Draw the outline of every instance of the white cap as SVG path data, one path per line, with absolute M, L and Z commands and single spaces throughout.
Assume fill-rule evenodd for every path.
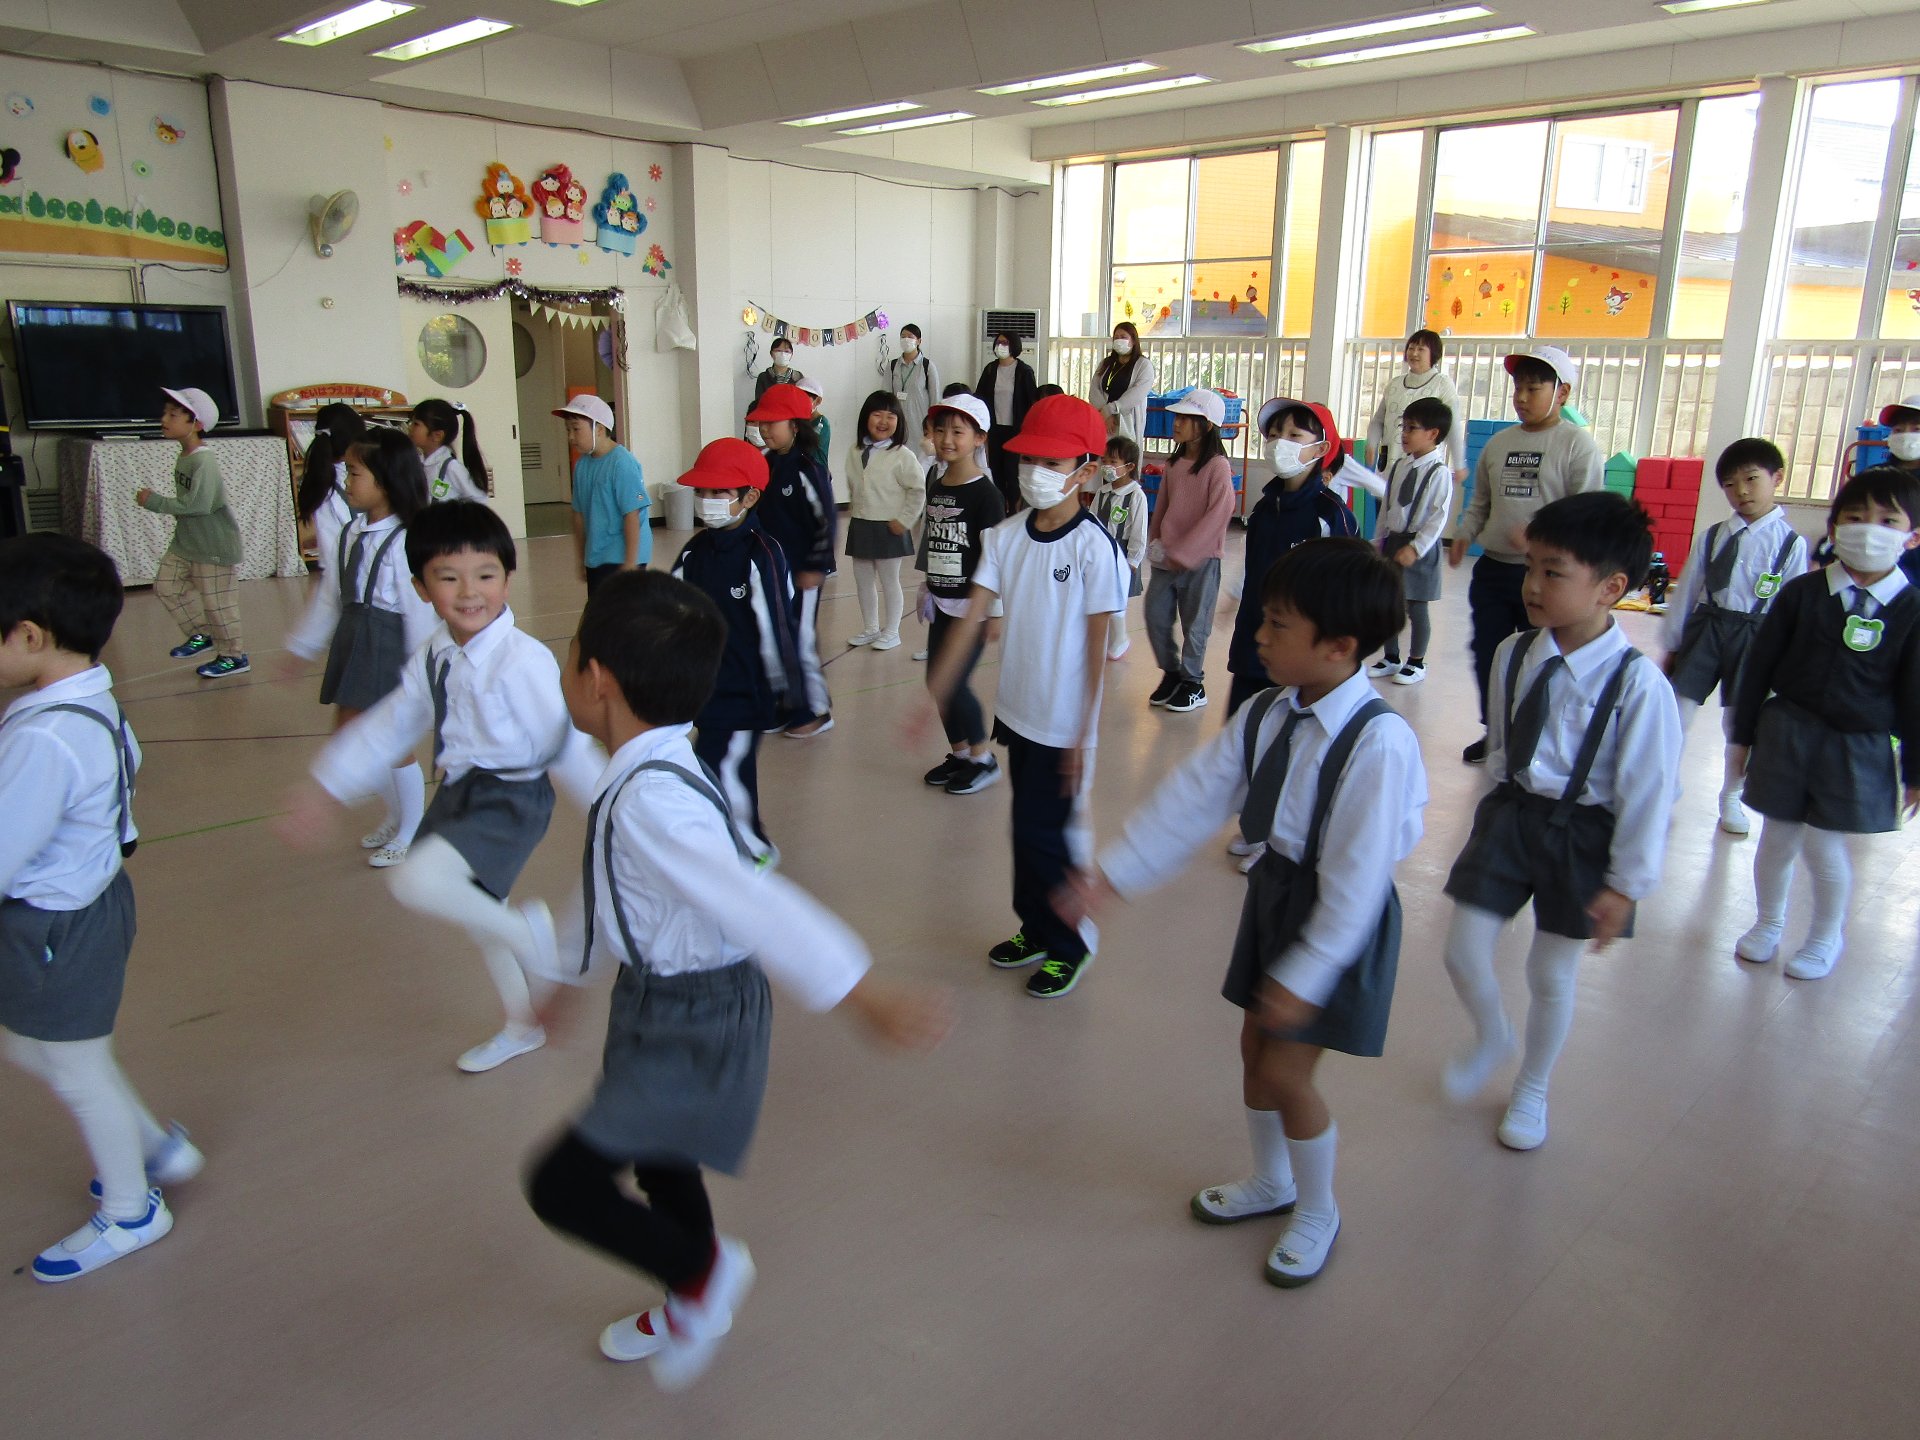
M 1572 387 L 1578 387 L 1580 365 L 1562 348 L 1549 345 L 1539 345 L 1524 354 L 1510 354 L 1505 357 L 1505 367 L 1510 375 L 1517 360 L 1530 358 L 1546 364 L 1552 369 L 1560 382 Z
M 944 410 L 967 415 L 983 435 L 991 429 L 990 415 L 985 403 L 975 395 L 963 394 L 939 400 L 929 407 L 929 418 L 934 417 Z
M 210 396 L 202 389 L 190 387 L 177 390 L 161 386 L 166 395 L 192 414 L 200 425 L 203 432 L 211 432 L 217 424 L 219 415 L 217 406 Z
M 597 395 L 585 394 L 574 397 L 566 406 L 551 411 L 557 417 L 573 417 L 582 418 L 599 425 L 611 434 L 614 427 L 614 416 L 610 406 Z
M 800 378 L 792 382 L 796 388 L 818 400 L 824 398 L 824 393 L 817 382 L 802 375 Z
M 1203 387 L 1196 387 L 1168 408 L 1169 413 L 1193 415 L 1204 418 L 1217 428 L 1223 424 L 1226 412 L 1225 402 L 1219 394 Z

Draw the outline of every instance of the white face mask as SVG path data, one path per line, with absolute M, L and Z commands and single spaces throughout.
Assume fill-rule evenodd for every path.
M 1114 337 L 1112 341 L 1112 348 L 1115 353 L 1123 356 L 1129 354 L 1132 350 L 1132 340 L 1128 337 L 1123 335 Z
M 1049 509 L 1060 504 L 1078 487 L 1073 483 L 1078 471 L 1061 471 L 1037 465 L 1022 465 L 1019 476 L 1019 486 L 1022 497 L 1029 506 L 1036 510 Z
M 791 358 L 790 353 L 775 351 L 772 357 L 773 367 L 777 370 L 783 370 L 787 369 Z
M 745 427 L 745 438 L 748 443 L 760 448 L 766 448 L 765 441 L 758 425 L 750 424 Z
M 918 352 L 919 342 L 911 336 L 907 336 L 902 339 L 901 345 L 903 354 L 910 356 Z
M 996 344 L 993 348 L 993 352 L 996 357 L 1004 359 L 1010 356 L 1010 347 L 1004 343 Z
M 733 501 L 725 495 L 701 495 L 697 502 L 698 517 L 702 525 L 712 528 L 727 528 L 737 518 L 733 511 Z
M 1303 458 L 1303 449 L 1307 448 L 1299 442 L 1277 437 L 1268 444 L 1268 457 L 1277 475 L 1284 479 L 1294 479 L 1308 472 L 1315 462 Z
M 1920 431 L 1905 431 L 1891 434 L 1888 440 L 1888 447 L 1892 455 L 1899 460 L 1909 462 L 1920 459 Z
M 1117 467 L 1110 465 L 1103 465 L 1099 472 L 1099 484 L 1107 488 L 1117 488 L 1122 482 L 1120 472 Z
M 1883 525 L 1868 523 L 1837 524 L 1832 535 L 1835 553 L 1845 566 L 1857 572 L 1873 574 L 1890 570 L 1898 563 L 1905 549 L 1910 532 Z

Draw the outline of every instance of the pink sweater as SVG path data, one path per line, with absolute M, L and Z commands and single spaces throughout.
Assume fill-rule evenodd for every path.
M 1209 559 L 1221 559 L 1234 504 L 1231 466 L 1225 457 L 1216 457 L 1196 472 L 1187 460 L 1178 457 L 1167 464 L 1151 519 L 1150 540 L 1159 540 L 1165 555 L 1164 568 L 1183 571 L 1193 569 Z

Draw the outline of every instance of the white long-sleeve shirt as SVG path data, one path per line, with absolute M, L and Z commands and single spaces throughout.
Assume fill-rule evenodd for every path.
M 427 482 L 429 501 L 464 500 L 487 502 L 487 494 L 448 445 L 443 445 L 424 457 L 422 463 Z
M 374 607 L 402 615 L 409 654 L 424 643 L 438 621 L 432 608 L 414 588 L 405 553 L 404 534 L 387 551 L 373 579 L 371 598 Z M 313 659 L 325 651 L 331 642 L 341 614 L 340 577 L 331 570 L 313 591 L 306 614 L 286 639 L 286 649 L 303 659 Z M 365 566 L 372 565 L 390 532 L 403 527 L 394 514 L 372 522 L 357 514 L 345 530 L 346 550 L 350 555 L 356 538 L 365 535 L 359 574 L 354 577 L 355 595 L 361 594 L 365 584 Z
M 1423 558 L 1438 542 L 1451 517 L 1453 489 L 1451 472 L 1445 454 L 1437 450 L 1417 459 L 1402 454 L 1395 457 L 1385 478 L 1386 492 L 1379 511 L 1374 539 L 1378 542 L 1397 532 L 1412 531 L 1411 545 Z M 1417 508 L 1402 504 L 1402 494 L 1420 492 Z
M 1417 738 L 1401 716 L 1377 716 L 1359 736 L 1340 781 L 1322 835 L 1317 899 L 1295 942 L 1266 966 L 1270 977 L 1312 1005 L 1324 1004 L 1377 925 L 1398 864 L 1420 840 L 1428 789 Z M 1174 879 L 1196 849 L 1244 807 L 1248 792 L 1244 735 L 1252 713 L 1250 706 L 1159 786 L 1100 857 L 1100 870 L 1122 895 L 1135 895 Z M 1289 766 L 1266 844 L 1296 864 L 1303 855 L 1326 751 L 1354 713 L 1376 693 L 1364 672 L 1358 672 L 1311 706 L 1291 737 Z M 1270 707 L 1257 737 L 1256 768 L 1297 704 L 1297 692 L 1289 691 Z
M 591 839 L 596 895 L 591 950 L 595 963 L 642 961 L 659 976 L 719 969 L 751 957 L 773 980 L 808 1010 L 823 1011 L 838 1005 L 871 967 L 867 949 L 852 929 L 798 886 L 741 858 L 719 809 L 670 771 L 648 771 L 633 776 L 612 807 L 613 844 L 603 844 L 604 808 Z M 659 759 L 699 776 L 702 772 L 688 739 L 690 725 L 653 728 L 625 743 L 610 759 L 596 786 L 596 803 L 642 763 Z M 562 949 L 556 979 L 579 982 L 580 952 Z M 615 891 L 640 956 L 629 955 L 615 912 Z
M 1755 590 L 1762 574 L 1777 574 L 1779 586 L 1804 573 L 1808 567 L 1808 544 L 1794 529 L 1783 508 L 1777 507 L 1751 524 L 1736 514 L 1702 532 L 1694 541 L 1676 593 L 1670 596 L 1661 637 L 1668 651 L 1678 650 L 1689 614 L 1706 598 L 1721 607 L 1750 612 L 1761 605 Z M 1714 553 L 1718 553 L 1738 535 L 1742 536 L 1730 584 L 1710 596 L 1704 595 L 1709 537 L 1715 539 Z M 1790 536 L 1792 540 L 1785 565 L 1776 569 L 1775 563 Z
M 1683 734 L 1672 688 L 1657 666 L 1643 658 L 1628 667 L 1615 720 L 1608 728 L 1577 803 L 1602 806 L 1616 817 L 1605 885 L 1634 900 L 1650 895 L 1660 880 Z M 1488 704 L 1488 772 L 1496 781 L 1513 778 L 1524 791 L 1557 800 L 1566 789 L 1601 691 L 1629 643 L 1616 621 L 1603 635 L 1566 656 L 1566 669 L 1554 679 L 1546 721 L 1532 761 L 1520 775 L 1509 777 L 1506 754 L 1507 672 L 1513 645 L 1532 642 L 1520 670 L 1515 711 L 1548 658 L 1561 652 L 1550 630 L 1522 632 L 1502 642 L 1493 659 Z
M 336 462 L 334 485 L 312 518 L 318 569 L 323 574 L 331 574 L 338 558 L 338 543 L 341 532 L 350 524 L 354 514 L 345 497 L 345 462 Z
M 443 622 L 402 669 L 400 685 L 363 714 L 334 734 L 315 759 L 311 770 L 317 782 L 341 803 L 351 803 L 381 790 L 392 767 L 403 762 L 434 725 L 434 709 L 430 676 L 446 665 L 446 711 L 439 762 L 450 782 L 478 769 L 512 780 L 529 780 L 549 772 L 562 791 L 583 808 L 590 803 L 603 759 L 597 747 L 571 725 L 561 691 L 558 665 L 545 643 L 517 629 L 510 607 L 465 645 L 456 643 Z
M 118 743 L 115 735 L 82 716 L 56 712 L 36 717 L 34 713 L 56 704 L 76 704 L 96 711 L 119 727 L 120 715 L 111 693 L 112 678 L 105 666 L 98 665 L 13 700 L 0 724 L 0 884 L 0 897 L 25 901 L 43 909 L 69 911 L 84 908 L 98 898 L 122 867 Z M 132 765 L 137 770 L 142 753 L 128 728 Z

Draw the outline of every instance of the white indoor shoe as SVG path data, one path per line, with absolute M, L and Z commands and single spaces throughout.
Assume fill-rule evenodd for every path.
M 1107 660 L 1111 662 L 1121 660 L 1131 649 L 1131 640 L 1122 642 L 1117 648 L 1109 648 L 1106 653 Z
M 1527 1151 L 1540 1147 L 1548 1136 L 1547 1107 L 1545 1096 L 1520 1091 L 1517 1087 L 1496 1133 L 1500 1143 L 1512 1150 Z
M 388 847 L 398 832 L 398 823 L 390 819 L 375 830 L 361 837 L 360 842 L 361 848 L 369 850 L 378 850 Z
M 1798 980 L 1818 980 L 1831 973 L 1844 946 L 1841 940 L 1819 940 L 1809 937 L 1807 941 L 1784 966 L 1785 975 Z
M 1243 874 L 1248 874 L 1257 865 L 1267 852 L 1267 848 L 1263 842 L 1245 854 L 1237 863 L 1237 869 Z
M 651 1357 L 652 1378 L 662 1390 L 672 1392 L 687 1389 L 709 1369 L 726 1334 L 731 1330 L 735 1313 L 754 1285 L 756 1271 L 747 1247 L 738 1240 L 721 1236 L 714 1266 L 698 1301 L 670 1293 L 665 1306 L 671 1311 L 671 1342 Z
M 1776 956 L 1784 928 L 1782 922 L 1767 922 L 1763 920 L 1757 922 L 1736 942 L 1735 953 L 1741 959 L 1752 963 L 1763 964 L 1772 961 Z
M 1442 1077 L 1442 1088 L 1447 1101 L 1456 1104 L 1465 1104 L 1475 1098 L 1484 1088 L 1496 1072 L 1515 1056 L 1517 1047 L 1512 1027 L 1508 1021 L 1504 1034 L 1489 1043 L 1476 1043 L 1458 1054 L 1445 1065 Z
M 372 851 L 368 858 L 368 865 L 374 868 L 389 868 L 404 863 L 410 847 L 388 844 Z
M 1750 833 L 1751 824 L 1742 804 L 1742 791 L 1735 791 L 1721 794 L 1719 801 L 1719 828 L 1727 834 L 1738 837 L 1745 837 Z
M 1205 1189 L 1191 1198 L 1190 1209 L 1196 1218 L 1207 1224 L 1225 1225 L 1261 1216 L 1293 1212 L 1297 1201 L 1297 1186 L 1290 1181 L 1284 1188 L 1276 1188 L 1262 1178 L 1251 1178 Z
M 673 1341 L 664 1305 L 622 1318 L 608 1325 L 599 1338 L 599 1348 L 606 1358 L 620 1362 L 629 1362 L 647 1358 L 665 1349 Z
M 1295 1213 L 1292 1222 L 1270 1253 L 1265 1268 L 1266 1277 L 1270 1283 L 1283 1288 L 1294 1288 L 1312 1281 L 1324 1268 L 1340 1229 L 1340 1219 L 1337 1209 L 1331 1217 Z
M 173 1218 L 157 1188 L 148 1190 L 148 1211 L 137 1220 L 117 1222 L 97 1213 L 88 1225 L 38 1255 L 31 1265 L 35 1280 L 45 1283 L 62 1283 L 101 1268 L 163 1238 L 173 1227 Z
M 897 632 L 882 632 L 871 642 L 871 648 L 875 651 L 887 651 L 899 647 L 902 643 Z
M 1397 658 L 1391 659 L 1384 658 L 1368 664 L 1365 671 L 1369 678 L 1379 679 L 1397 675 L 1404 663 Z
M 869 645 L 880 638 L 881 633 L 877 628 L 864 631 L 848 639 L 847 644 L 851 647 L 859 647 Z
M 546 1041 L 545 1031 L 537 1026 L 526 1028 L 509 1025 L 489 1040 L 463 1053 L 455 1062 L 461 1071 L 471 1074 L 485 1073 L 512 1059 L 543 1047 Z

